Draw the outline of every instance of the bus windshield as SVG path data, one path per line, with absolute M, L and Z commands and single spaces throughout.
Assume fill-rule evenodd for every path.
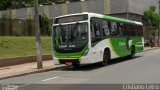
M 68 24 L 64 25 L 58 24 L 60 25 L 53 26 L 53 46 L 56 50 L 60 52 L 71 51 L 75 51 L 75 52 L 81 48 L 82 48 L 87 44 L 88 38 L 88 25 L 85 21 L 85 23 L 80 23 Z

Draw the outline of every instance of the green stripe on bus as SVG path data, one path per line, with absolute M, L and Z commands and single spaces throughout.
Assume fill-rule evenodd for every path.
M 129 47 L 128 43 L 129 43 L 127 38 L 123 37 L 125 38 L 118 38 L 114 37 L 116 38 L 110 38 L 110 44 L 112 48 L 112 49 L 114 52 L 116 54 L 120 57 L 127 56 L 125 55 L 130 55 L 131 53 L 130 47 Z M 128 40 L 132 40 L 132 45 L 136 46 L 135 47 L 136 54 L 138 52 L 144 51 L 143 50 L 143 46 L 141 42 L 142 42 L 141 38 L 139 37 L 135 37 L 131 38 Z
M 102 18 L 104 19 L 116 21 L 121 22 L 123 22 L 135 24 L 135 22 L 130 20 L 119 18 L 108 16 L 103 16 Z

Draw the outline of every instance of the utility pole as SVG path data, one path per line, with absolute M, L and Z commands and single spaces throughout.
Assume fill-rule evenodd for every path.
M 39 18 L 38 8 L 39 4 L 38 5 L 38 0 L 34 0 L 34 15 L 35 25 L 36 39 L 36 51 L 37 63 L 37 67 L 38 69 L 42 69 L 43 68 L 42 59 L 41 46 L 41 39 L 40 35 L 41 37 L 40 31 Z
M 160 36 L 160 26 L 159 24 L 158 33 L 158 47 L 160 46 L 159 39 L 160 41 L 159 37 L 160 39 L 159 34 Z M 159 6 L 159 16 L 160 14 L 160 0 L 158 0 Z

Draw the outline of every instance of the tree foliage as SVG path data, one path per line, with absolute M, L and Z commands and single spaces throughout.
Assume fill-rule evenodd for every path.
M 30 7 L 34 5 L 34 0 L 0 0 L 0 10 L 14 9 L 21 8 Z M 66 0 L 39 0 L 39 4 L 47 4 L 58 3 L 61 2 L 59 3 L 63 2 L 61 3 L 68 1 Z
M 7 0 L 1 0 L 0 3 L 0 10 L 5 10 L 10 9 L 21 8 L 29 6 L 32 6 L 33 4 L 33 0 L 11 0 L 13 1 Z
M 156 7 L 154 6 L 150 6 L 150 9 L 145 11 L 144 10 L 144 14 L 143 18 L 146 23 L 147 26 L 150 26 L 150 32 L 155 35 L 157 29 L 159 28 L 160 24 L 160 15 L 155 12 L 156 11 Z
M 44 35 L 48 35 L 49 37 L 50 33 L 50 29 L 49 25 L 50 27 L 49 23 L 50 25 L 49 19 L 46 14 L 43 13 L 43 15 L 40 15 L 39 19 L 40 17 L 40 26 L 41 34 Z

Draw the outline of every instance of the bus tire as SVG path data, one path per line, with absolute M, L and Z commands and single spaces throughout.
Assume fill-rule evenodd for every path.
M 80 66 L 80 64 L 78 63 L 74 63 L 71 65 L 75 68 L 79 68 Z
M 131 51 L 130 59 L 131 57 L 131 59 L 135 58 L 135 46 L 132 46 Z
M 102 66 L 106 66 L 108 64 L 110 57 L 110 51 L 108 50 L 104 50 L 103 57 L 103 61 L 101 63 Z

